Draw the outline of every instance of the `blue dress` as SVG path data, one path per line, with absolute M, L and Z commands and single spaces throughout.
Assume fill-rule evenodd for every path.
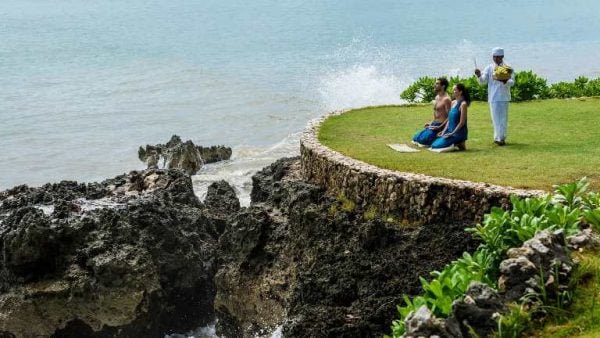
M 413 138 L 413 141 L 418 143 L 422 145 L 427 145 L 427 146 L 431 145 L 436 138 L 438 136 L 436 136 L 438 132 L 435 130 L 429 129 L 432 127 L 436 128 L 442 125 L 442 122 L 434 121 L 432 122 L 431 122 L 429 127 L 427 127 L 420 131 L 415 134 Z
M 468 139 L 468 132 L 467 123 L 466 119 L 464 125 L 452 135 L 446 138 L 442 137 L 438 137 L 431 145 L 431 148 L 437 149 L 442 148 L 446 148 L 452 145 L 463 142 Z M 460 107 L 462 100 L 457 102 L 455 106 L 450 109 L 448 116 L 448 127 L 444 135 L 452 133 L 456 128 L 460 121 Z

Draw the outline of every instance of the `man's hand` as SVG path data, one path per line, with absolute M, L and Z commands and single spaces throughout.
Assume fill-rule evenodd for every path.
M 474 72 L 477 77 L 480 77 L 481 75 L 481 71 L 479 69 L 475 69 L 475 70 Z

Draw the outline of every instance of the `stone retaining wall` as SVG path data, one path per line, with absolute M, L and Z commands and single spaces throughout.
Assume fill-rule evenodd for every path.
M 347 157 L 321 144 L 318 140 L 319 126 L 326 118 L 344 112 L 334 112 L 316 120 L 311 121 L 302 135 L 300 144 L 302 173 L 305 179 L 313 183 L 325 186 L 332 193 L 343 196 L 366 209 L 373 209 L 382 215 L 390 215 L 404 223 L 417 225 L 441 222 L 480 222 L 493 206 L 500 206 L 507 209 L 510 205 L 509 195 L 516 195 L 520 197 L 536 196 L 546 194 L 546 192 L 537 190 L 524 190 L 467 181 L 448 179 L 384 169 Z

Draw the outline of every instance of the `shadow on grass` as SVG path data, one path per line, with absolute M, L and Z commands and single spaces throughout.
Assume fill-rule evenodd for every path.
M 484 151 L 492 151 L 498 149 L 524 150 L 523 149 L 535 147 L 535 145 L 533 145 L 525 143 L 521 143 L 507 142 L 504 146 L 500 146 L 492 143 L 488 147 L 484 148 L 469 148 L 469 146 L 467 143 L 467 151 L 475 150 Z M 479 146 L 481 146 L 480 143 Z
M 502 147 L 505 147 L 518 150 L 527 148 L 531 146 L 531 145 L 523 143 L 518 143 L 508 142 Z
M 490 145 L 490 147 L 484 147 L 480 144 L 470 147 L 467 142 L 467 149 L 464 151 L 452 151 L 439 154 L 453 154 L 476 153 L 492 153 L 499 149 L 504 149 L 519 150 L 532 147 L 532 145 L 523 143 L 514 143 L 510 142 L 512 143 L 507 143 L 503 146 L 498 146 L 494 144 Z M 420 149 L 427 151 L 429 148 Z

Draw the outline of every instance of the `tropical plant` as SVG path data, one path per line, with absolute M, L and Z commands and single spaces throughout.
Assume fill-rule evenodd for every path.
M 515 83 L 511 90 L 513 102 L 526 101 L 538 99 L 555 98 L 567 98 L 589 96 L 600 96 L 600 78 L 592 79 L 582 76 L 577 77 L 573 82 L 559 82 L 548 86 L 547 80 L 541 77 L 530 70 L 515 73 Z M 427 76 L 423 76 L 418 79 L 399 95 L 401 98 L 409 102 L 431 102 L 435 97 L 434 85 L 437 78 Z M 464 78 L 457 76 L 448 77 L 449 83 L 447 90 L 450 94 L 453 86 L 458 83 L 463 83 L 470 93 L 473 101 L 487 101 L 487 86 L 479 84 L 477 78 L 473 76 Z
M 596 208 L 596 209 L 584 211 L 583 216 L 584 220 L 591 225 L 596 231 L 600 231 L 600 208 Z
M 535 74 L 531 71 L 523 71 L 515 73 L 515 83 L 512 89 L 512 99 L 517 102 L 522 101 L 526 101 L 536 99 L 542 99 L 550 97 L 546 79 L 544 79 Z
M 579 97 L 584 94 L 572 83 L 566 82 L 559 82 L 551 85 L 549 89 L 549 96 L 552 98 L 562 98 L 560 99 L 566 98 Z
M 583 200 L 585 191 L 586 191 L 589 185 L 585 177 L 576 182 L 566 184 L 558 186 L 559 185 L 554 185 L 555 193 L 553 200 L 556 203 L 564 204 L 571 208 L 579 207 Z
M 583 178 L 576 182 L 555 187 L 555 194 L 550 196 L 520 199 L 514 196 L 511 197 L 512 210 L 508 211 L 493 207 L 490 213 L 486 214 L 482 223 L 466 230 L 483 242 L 473 254 L 463 253 L 463 256 L 445 267 L 441 272 L 435 271 L 430 274 L 434 277 L 430 282 L 420 276 L 423 294 L 412 299 L 404 295 L 405 306 L 397 306 L 399 319 L 394 321 L 392 328 L 394 337 L 400 337 L 405 331 L 404 318 L 425 304 L 437 317 L 445 317 L 449 315 L 454 301 L 463 297 L 470 283 L 474 281 L 482 282 L 494 287 L 499 274 L 499 265 L 509 248 L 518 247 L 542 230 L 562 229 L 567 236 L 577 233 L 581 220 L 600 228 L 600 197 L 594 193 L 586 193 L 588 185 L 587 180 Z M 523 324 L 529 321 L 529 315 L 522 313 L 523 307 L 514 307 L 512 312 L 500 318 L 498 328 L 500 337 L 516 337 L 523 329 Z M 568 290 L 555 290 L 556 300 L 549 302 L 542 271 L 541 286 L 538 290 L 526 296 L 552 305 L 545 305 L 549 311 L 557 308 L 558 313 L 571 300 L 572 292 Z M 558 280 L 558 270 L 554 278 Z
M 497 333 L 496 331 L 495 337 L 500 338 L 518 338 L 529 326 L 531 322 L 531 313 L 521 304 L 510 304 L 508 312 L 498 318 Z
M 458 83 L 462 83 L 469 92 L 472 101 L 487 101 L 487 85 L 480 85 L 476 77 L 473 76 L 465 78 L 462 78 L 458 76 L 454 76 L 449 78 L 448 92 L 451 93 L 453 86 Z
M 436 79 L 432 77 L 425 76 L 421 77 L 400 94 L 401 98 L 409 102 L 430 102 L 434 99 L 436 94 L 434 87 Z
M 585 87 L 584 91 L 584 95 L 587 96 L 600 96 L 600 76 L 599 78 L 593 79 L 588 81 Z

